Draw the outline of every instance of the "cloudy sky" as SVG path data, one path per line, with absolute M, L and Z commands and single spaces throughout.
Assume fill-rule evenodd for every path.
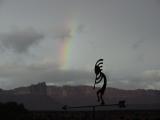
M 21 86 L 25 86 L 44 81 L 48 84 L 57 85 L 80 85 L 82 84 L 93 85 L 95 76 L 93 70 L 95 62 L 100 58 L 104 58 L 104 68 L 103 72 L 109 77 L 108 83 L 108 87 L 113 87 L 127 89 L 137 89 L 141 88 L 148 89 L 160 89 L 160 18 L 160 0 L 0 0 L 0 56 L 0 88 L 6 89 L 10 89 Z

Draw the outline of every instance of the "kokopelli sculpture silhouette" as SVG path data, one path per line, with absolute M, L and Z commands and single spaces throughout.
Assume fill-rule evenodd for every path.
M 107 79 L 105 75 L 102 71 L 102 69 L 103 59 L 100 59 L 96 62 L 94 70 L 96 75 L 94 87 L 95 90 L 95 85 L 101 82 L 103 78 L 103 81 L 104 79 L 103 85 L 97 92 L 98 103 L 99 102 L 101 102 L 101 105 L 104 105 L 105 103 L 103 99 L 103 97 L 106 87 L 107 83 Z

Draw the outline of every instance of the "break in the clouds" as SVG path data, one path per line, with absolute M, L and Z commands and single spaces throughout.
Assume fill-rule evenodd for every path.
M 2 48 L 9 50 L 13 50 L 15 52 L 22 53 L 27 52 L 29 48 L 33 45 L 38 44 L 40 40 L 44 38 L 44 35 L 37 32 L 33 29 L 26 29 L 22 30 L 15 30 L 8 33 L 2 34 L 0 36 L 0 43 Z

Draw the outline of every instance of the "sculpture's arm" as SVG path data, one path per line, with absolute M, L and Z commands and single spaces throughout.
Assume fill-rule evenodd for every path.
M 101 74 L 99 79 L 95 79 L 95 83 L 97 84 L 100 83 L 103 77 Z
M 99 79 L 95 79 L 94 88 L 95 90 L 95 85 L 101 82 L 101 81 L 103 77 L 104 76 L 100 75 Z

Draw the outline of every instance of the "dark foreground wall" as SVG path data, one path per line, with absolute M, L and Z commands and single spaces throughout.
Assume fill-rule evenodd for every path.
M 32 112 L 32 116 L 34 120 L 95 120 L 93 119 L 98 120 L 160 120 L 160 110 L 142 110 L 137 110 L 139 111 L 133 110 L 122 110 L 118 111 L 96 111 L 95 114 L 95 118 L 93 118 L 93 112 L 91 111 L 71 111 L 51 112 L 53 111 L 47 112 L 41 112 L 43 111 L 36 112 Z

